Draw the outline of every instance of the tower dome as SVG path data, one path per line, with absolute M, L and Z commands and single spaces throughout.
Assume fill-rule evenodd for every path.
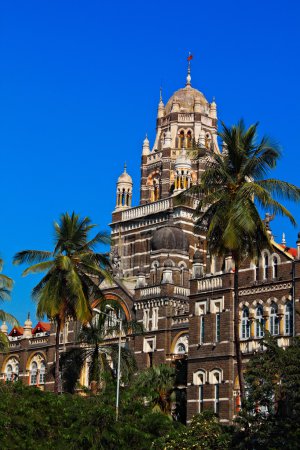
M 185 234 L 182 229 L 176 226 L 177 225 L 168 224 L 157 229 L 153 234 L 151 242 L 151 247 L 153 251 L 163 250 L 167 250 L 169 251 L 173 250 L 185 252 L 188 252 L 189 248 L 189 243 L 187 238 Z
M 194 112 L 195 104 L 200 104 L 203 110 L 210 105 L 209 104 L 204 95 L 197 89 L 193 88 L 189 85 L 178 90 L 171 96 L 166 105 L 165 110 L 165 115 L 169 114 L 172 110 L 174 103 L 179 111 L 177 112 L 190 113 Z

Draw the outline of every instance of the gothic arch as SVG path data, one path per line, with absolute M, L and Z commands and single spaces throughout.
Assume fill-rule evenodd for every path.
M 131 316 L 130 311 L 126 303 L 122 297 L 117 294 L 107 292 L 109 293 L 105 293 L 105 299 L 96 299 L 91 305 L 92 308 L 97 308 L 98 305 L 106 300 L 111 300 L 116 301 L 119 303 L 125 314 L 126 320 L 129 321 L 131 320 Z

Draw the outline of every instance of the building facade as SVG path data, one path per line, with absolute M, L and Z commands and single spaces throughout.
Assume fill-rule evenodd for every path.
M 132 207 L 132 180 L 125 167 L 117 182 L 116 203 L 111 222 L 111 263 L 117 283 L 113 285 L 101 284 L 105 297 L 119 302 L 127 318 L 136 320 L 143 324 L 144 334 L 121 337 L 133 349 L 140 370 L 163 362 L 178 368 L 176 384 L 178 412 L 180 419 L 189 421 L 193 415 L 206 409 L 213 409 L 223 423 L 231 422 L 239 407 L 239 390 L 234 349 L 233 312 L 233 287 L 234 267 L 230 256 L 221 261 L 208 253 L 205 233 L 196 229 L 193 216 L 195 205 L 183 206 L 175 202 L 176 195 L 199 182 L 213 152 L 221 153 L 217 142 L 217 107 L 213 100 L 210 104 L 201 92 L 191 86 L 190 65 L 185 87 L 175 92 L 164 106 L 161 95 L 158 106 L 155 141 L 151 149 L 147 136 L 143 142 L 141 160 L 140 204 Z M 272 239 L 273 251 L 264 251 L 257 265 L 247 260 L 240 270 L 240 321 L 241 347 L 244 363 L 259 349 L 266 329 L 276 337 L 280 346 L 287 347 L 292 336 L 300 333 L 299 315 L 300 279 L 300 239 L 294 248 L 288 248 L 284 240 L 279 244 Z M 44 376 L 54 359 L 54 329 L 42 323 L 33 328 L 29 319 L 23 328 L 9 332 L 10 354 L 0 356 L 1 377 L 12 381 L 15 373 L 27 383 L 53 388 L 53 380 Z M 62 334 L 62 350 L 73 344 L 77 325 L 70 321 Z M 81 384 L 87 384 L 87 372 L 82 374 Z M 5 323 L 0 330 L 7 333 Z M 265 218 L 269 227 L 270 217 Z

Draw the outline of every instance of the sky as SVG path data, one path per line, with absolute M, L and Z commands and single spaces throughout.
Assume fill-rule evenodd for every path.
M 231 126 L 243 117 L 247 125 L 258 121 L 261 135 L 268 134 L 281 145 L 283 156 L 272 176 L 299 185 L 299 92 L 300 2 L 275 0 L 229 1 L 152 1 L 42 0 L 10 0 L 0 4 L 0 112 L 1 192 L 0 253 L 5 262 L 3 272 L 15 280 L 11 302 L 5 305 L 5 310 L 16 315 L 22 325 L 29 311 L 35 322 L 35 306 L 31 299 L 31 291 L 39 279 L 38 275 L 20 276 L 25 268 L 12 266 L 12 257 L 18 251 L 28 249 L 52 250 L 53 246 L 53 223 L 66 210 L 90 217 L 98 226 L 97 230 L 107 230 L 115 204 L 116 182 L 125 162 L 134 182 L 133 204 L 138 204 L 141 148 L 146 132 L 153 145 L 160 85 L 165 103 L 174 91 L 185 85 L 187 52 L 192 52 L 192 86 L 202 91 L 208 100 L 216 99 L 219 119 Z M 285 231 L 288 245 L 294 246 L 300 226 L 300 206 L 288 205 L 299 225 L 295 229 L 284 219 L 276 218 L 272 223 L 272 231 L 279 242 Z

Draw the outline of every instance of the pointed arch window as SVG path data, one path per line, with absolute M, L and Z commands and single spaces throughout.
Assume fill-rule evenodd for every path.
M 43 384 L 45 383 L 46 367 L 45 361 L 42 361 L 41 363 L 39 377 L 39 384 Z
M 265 254 L 263 259 L 264 263 L 263 272 L 264 270 L 263 274 L 264 272 L 264 278 L 265 280 L 268 279 L 268 270 L 269 262 L 269 258 L 267 254 Z
M 6 368 L 6 381 L 12 381 L 13 371 L 13 369 L 11 364 L 8 364 Z
M 192 144 L 192 132 L 189 130 L 187 133 L 187 139 L 186 137 L 187 143 L 187 148 L 191 148 Z
M 277 305 L 273 303 L 271 306 L 270 311 L 270 331 L 271 335 L 275 335 L 274 336 L 279 334 L 279 324 L 278 309 Z
M 249 309 L 246 307 L 244 307 L 242 313 L 241 333 L 241 338 L 244 339 L 249 339 L 250 335 L 250 326 L 249 313 Z
M 179 148 L 183 148 L 184 147 L 184 143 L 185 135 L 183 130 L 181 130 L 179 134 Z
M 293 309 L 292 302 L 288 302 L 285 307 L 285 311 L 284 315 L 285 319 L 285 334 L 288 335 L 292 335 L 293 333 Z
M 37 376 L 38 366 L 36 362 L 34 360 L 31 364 L 30 371 L 30 385 L 36 385 L 37 383 Z
M 256 338 L 262 338 L 264 335 L 264 323 L 263 312 L 263 308 L 260 304 L 256 309 L 255 322 L 255 334 Z
M 274 256 L 272 262 L 273 274 L 273 278 L 277 278 L 278 276 L 278 260 L 277 256 Z

